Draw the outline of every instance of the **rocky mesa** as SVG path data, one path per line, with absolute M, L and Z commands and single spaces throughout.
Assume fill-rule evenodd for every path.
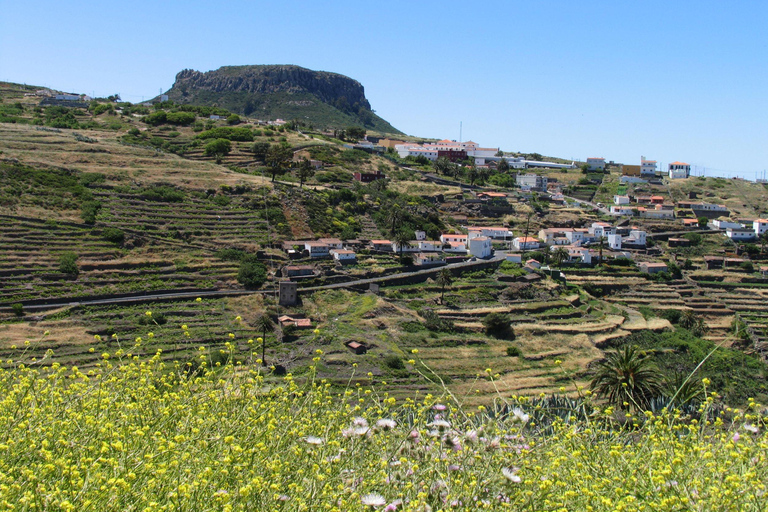
M 339 128 L 351 125 L 361 125 L 369 129 L 387 133 L 401 133 L 386 121 L 375 114 L 366 98 L 363 85 L 354 79 L 333 72 L 315 71 L 293 65 L 249 65 L 245 66 L 225 66 L 213 71 L 203 72 L 187 69 L 178 73 L 172 87 L 167 93 L 170 100 L 179 103 L 218 106 L 246 115 L 258 118 L 273 119 L 277 118 L 306 120 L 321 127 Z

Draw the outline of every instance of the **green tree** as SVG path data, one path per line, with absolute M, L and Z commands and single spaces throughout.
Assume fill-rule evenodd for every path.
M 499 162 L 497 168 L 498 172 L 504 173 L 508 172 L 510 168 L 508 161 L 506 159 L 502 158 Z
M 697 219 L 698 221 L 699 227 L 706 227 L 708 224 L 709 220 L 707 217 L 703 216 Z
M 270 317 L 266 313 L 262 313 L 256 320 L 254 327 L 258 330 L 262 332 L 262 365 L 266 366 L 265 352 L 267 340 L 267 333 L 274 328 L 274 323 Z
M 241 123 L 242 122 L 240 116 L 236 114 L 231 114 L 231 115 L 227 117 L 227 123 L 230 125 L 236 125 Z
M 266 267 L 253 256 L 244 257 L 241 261 L 237 277 L 238 281 L 246 288 L 259 288 L 263 285 L 267 278 Z
M 275 144 L 270 147 L 265 158 L 265 163 L 268 168 L 274 182 L 277 175 L 284 175 L 290 167 L 293 156 L 293 152 L 291 146 L 285 142 L 280 144 Z
M 511 324 L 511 319 L 509 315 L 504 313 L 489 313 L 483 320 L 483 326 L 484 324 L 486 334 L 496 337 L 508 339 L 512 337 Z
M 603 253 L 604 246 L 606 241 L 606 237 L 602 236 L 600 236 L 598 240 L 599 248 L 599 264 L 600 266 L 604 266 Z
M 622 349 L 618 349 L 607 354 L 605 359 L 599 362 L 597 372 L 591 383 L 591 389 L 614 405 L 620 408 L 628 407 L 638 409 L 643 409 L 647 407 L 651 399 L 662 394 L 662 388 L 663 378 L 648 354 L 643 352 L 635 345 L 626 345 Z
M 303 158 L 298 167 L 297 172 L 297 176 L 300 181 L 300 187 L 302 188 L 305 181 L 315 175 L 315 171 L 311 163 L 307 158 Z
M 220 139 L 215 139 L 207 143 L 204 148 L 204 152 L 205 156 L 214 156 L 216 160 L 216 163 L 221 163 L 223 157 L 230 153 L 232 147 L 231 143 L 228 139 L 218 138 Z
M 436 282 L 441 288 L 441 292 L 440 301 L 442 305 L 444 298 L 444 292 L 446 287 L 450 286 L 453 282 L 453 274 L 449 269 L 445 268 L 439 271 L 436 278 Z
M 65 252 L 60 256 L 59 261 L 59 272 L 72 276 L 76 277 L 79 273 L 79 269 L 77 265 L 78 256 L 73 252 Z
M 267 142 L 255 142 L 252 147 L 252 151 L 256 159 L 261 161 L 265 161 L 271 145 Z
M 356 126 L 351 126 L 346 129 L 346 136 L 354 140 L 360 140 L 365 138 L 366 134 L 366 129 Z

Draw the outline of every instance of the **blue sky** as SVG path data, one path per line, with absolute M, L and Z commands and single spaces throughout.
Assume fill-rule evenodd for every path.
M 737 175 L 752 179 L 768 167 L 768 31 L 768 3 L 739 1 L 626 1 L 348 2 L 270 1 L 105 3 L 92 1 L 61 2 L 0 0 L 0 79 L 101 96 L 119 92 L 125 100 L 139 102 L 169 88 L 180 69 L 212 70 L 224 65 L 259 64 L 291 64 L 345 74 L 362 82 L 373 108 L 396 127 L 411 135 L 459 139 L 459 123 L 463 121 L 463 137 L 491 147 L 583 160 L 590 155 L 635 165 L 643 154 L 664 164 L 681 159 L 710 174 Z

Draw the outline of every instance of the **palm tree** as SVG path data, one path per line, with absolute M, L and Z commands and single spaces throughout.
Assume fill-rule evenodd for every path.
M 689 330 L 696 336 L 700 336 L 704 331 L 706 326 L 704 320 L 692 310 L 688 309 L 683 311 L 679 319 L 678 324 L 682 327 Z
M 562 265 L 562 263 L 570 258 L 568 250 L 563 247 L 558 247 L 552 252 L 551 257 L 555 262 L 558 267 Z
M 443 304 L 444 291 L 446 287 L 451 285 L 453 281 L 453 276 L 450 270 L 446 268 L 441 269 L 436 278 L 436 283 L 441 286 L 441 290 L 440 303 Z
M 471 165 L 467 171 L 467 179 L 469 180 L 470 184 L 470 185 L 474 185 L 475 182 L 478 177 L 478 173 L 477 168 L 473 165 Z
M 766 232 L 759 237 L 759 240 L 761 248 L 761 253 L 765 253 L 766 251 L 766 245 L 768 245 L 768 232 Z
M 395 203 L 389 206 L 390 207 L 386 214 L 386 221 L 391 227 L 391 233 L 394 237 L 398 226 L 403 220 L 405 216 L 403 208 L 399 204 Z
M 255 328 L 262 331 L 262 364 L 266 366 L 265 352 L 266 344 L 266 336 L 267 332 L 271 330 L 274 326 L 274 324 L 270 317 L 265 313 L 262 313 L 256 320 L 255 324 Z
M 608 400 L 608 402 L 621 408 L 627 403 L 632 407 L 639 409 L 646 407 L 651 399 L 662 393 L 662 376 L 651 359 L 649 354 L 640 351 L 638 347 L 633 345 L 627 345 L 622 348 L 607 354 L 606 358 L 598 363 L 598 371 L 591 383 L 591 389 Z
M 394 234 L 393 241 L 398 248 L 399 257 L 402 263 L 403 257 L 403 251 L 406 246 L 408 246 L 412 238 L 409 233 L 404 230 L 400 230 Z

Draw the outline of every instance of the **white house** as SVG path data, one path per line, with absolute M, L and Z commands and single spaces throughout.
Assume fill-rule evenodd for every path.
M 568 241 L 565 237 L 565 233 L 574 231 L 574 228 L 542 228 L 538 233 L 538 237 L 546 244 L 555 244 L 562 245 L 562 240 Z
M 469 240 L 476 237 L 487 237 L 499 240 L 505 240 L 513 238 L 513 233 L 509 229 L 502 227 L 467 227 Z
M 753 222 L 753 226 L 754 232 L 756 237 L 760 237 L 768 231 L 768 220 L 764 219 L 755 219 Z
M 610 211 L 611 215 L 615 215 L 617 216 L 624 215 L 633 216 L 635 212 L 633 208 L 626 206 L 611 206 Z
M 677 161 L 669 164 L 668 167 L 669 179 L 681 179 L 688 178 L 690 174 L 690 164 L 682 162 Z
M 725 236 L 734 241 L 739 241 L 752 240 L 756 237 L 755 234 L 755 230 L 752 230 L 744 228 L 727 228 L 726 231 Z
M 439 241 L 435 241 L 419 240 L 418 243 L 418 247 L 420 251 L 429 251 L 427 252 L 441 251 L 442 249 L 443 243 Z
M 317 241 L 328 245 L 329 249 L 343 249 L 343 244 L 341 240 L 337 238 L 321 238 L 317 240 Z
M 444 245 L 443 251 L 445 252 L 467 254 L 467 242 L 446 242 L 447 247 Z
M 521 187 L 527 187 L 534 190 L 539 190 L 546 191 L 548 183 L 548 178 L 544 176 L 540 176 L 535 174 L 524 174 L 526 175 L 516 174 L 516 183 Z
M 512 242 L 514 247 L 518 250 L 529 250 L 538 249 L 540 245 L 538 239 L 531 237 L 517 237 Z
M 400 252 L 405 253 L 419 252 L 419 246 L 417 242 L 409 242 L 401 247 L 396 242 L 392 242 L 391 247 L 392 251 L 399 254 Z
M 638 247 L 645 247 L 647 244 L 647 234 L 645 230 L 631 229 L 629 236 L 624 238 L 623 240 L 623 244 Z
M 654 177 L 656 173 L 657 167 L 657 162 L 654 160 L 646 160 L 644 156 L 641 156 L 641 177 Z
M 716 229 L 729 229 L 727 228 L 736 229 L 740 229 L 745 227 L 743 224 L 726 219 L 714 219 L 716 220 L 709 221 L 708 225 Z
M 615 205 L 625 205 L 630 204 L 630 199 L 628 195 L 614 195 L 614 201 Z
M 391 252 L 392 250 L 392 242 L 389 240 L 371 240 L 370 243 L 373 250 Z
M 519 254 L 507 254 L 506 259 L 506 261 L 513 263 L 522 264 L 522 259 L 521 261 L 522 256 Z
M 356 255 L 354 251 L 345 249 L 330 249 L 330 254 L 334 259 L 342 263 L 350 263 L 356 261 Z
M 424 231 L 418 230 L 414 232 L 415 236 L 415 239 L 418 241 L 426 240 L 426 232 Z
M 458 242 L 466 244 L 468 239 L 468 235 L 462 234 L 449 234 L 443 233 L 440 237 L 440 241 L 444 244 L 454 242 Z
M 492 256 L 492 239 L 488 237 L 476 237 L 469 240 L 469 254 L 478 258 L 486 258 Z
M 445 258 L 439 253 L 417 253 L 414 257 L 414 264 L 418 266 L 439 265 L 445 264 L 446 262 Z
M 599 170 L 603 171 L 605 168 L 605 158 L 597 157 L 589 157 L 586 161 L 589 170 Z
M 588 228 L 588 232 L 592 235 L 597 238 L 603 237 L 613 232 L 614 228 L 610 224 L 603 222 L 595 222 Z
M 622 236 L 617 234 L 609 234 L 607 237 L 608 247 L 612 250 L 621 250 L 622 246 Z
M 589 234 L 588 229 L 581 228 L 577 228 L 572 231 L 564 233 L 570 244 L 579 244 L 592 241 L 595 238 Z
M 329 251 L 330 249 L 329 245 L 322 242 L 316 241 L 304 242 L 304 248 L 309 254 L 310 258 L 316 258 L 325 257 L 329 256 Z

